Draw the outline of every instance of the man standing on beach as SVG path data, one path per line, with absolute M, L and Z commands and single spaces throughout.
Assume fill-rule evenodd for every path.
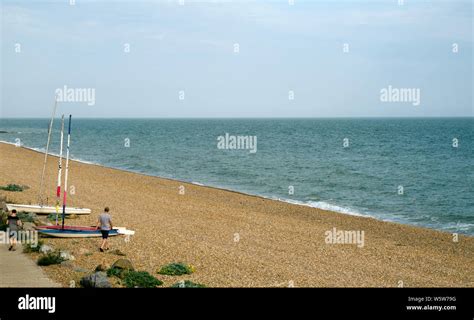
M 97 226 L 96 228 L 101 230 L 102 236 L 102 243 L 100 247 L 100 251 L 103 252 L 109 249 L 108 244 L 108 236 L 110 231 L 113 228 L 112 223 L 111 217 L 109 213 L 109 207 L 105 207 L 104 212 L 100 214 L 98 219 Z
M 10 215 L 7 220 L 8 230 L 9 228 L 10 244 L 9 251 L 16 251 L 15 247 L 17 242 L 18 230 L 22 225 L 22 221 L 18 218 L 16 210 L 12 210 L 11 214 Z

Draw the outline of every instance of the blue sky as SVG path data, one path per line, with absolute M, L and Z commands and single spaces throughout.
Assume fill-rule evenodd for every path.
M 473 116 L 472 75 L 473 10 L 471 1 L 406 1 L 401 7 L 396 1 L 297 1 L 292 6 L 286 1 L 185 1 L 183 6 L 177 1 L 76 1 L 76 6 L 70 6 L 67 1 L 12 1 L 2 0 L 1 95 L 1 117 L 49 117 L 55 90 L 66 85 L 73 88 L 95 88 L 97 102 L 92 106 L 82 103 L 61 103 L 59 113 L 71 113 L 76 117 L 306 117 Z M 380 89 L 390 86 L 401 88 L 420 88 L 421 104 L 417 106 L 404 102 L 384 103 L 380 101 Z M 459 52 L 452 53 L 453 42 L 458 44 Z M 185 94 L 185 100 L 178 100 L 181 89 Z M 349 43 L 349 52 L 343 52 L 344 43 Z M 294 92 L 294 100 L 287 99 L 290 90 Z M 241 51 L 237 54 L 233 51 L 237 42 Z M 127 42 L 130 46 L 130 53 L 123 52 Z M 17 43 L 21 45 L 21 52 L 15 52 Z

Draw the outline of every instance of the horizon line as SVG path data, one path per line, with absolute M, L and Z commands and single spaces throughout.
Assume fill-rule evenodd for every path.
M 74 119 L 88 119 L 92 120 L 97 119 L 97 120 L 104 119 L 138 119 L 143 120 L 147 119 L 154 120 L 210 120 L 231 120 L 240 119 L 244 120 L 261 119 L 297 119 L 301 120 L 310 119 L 376 119 L 406 119 L 447 118 L 474 118 L 474 113 L 473 115 L 451 116 L 335 116 L 313 117 L 112 117 L 87 117 L 79 116 Z M 0 120 L 6 119 L 4 120 L 13 119 L 17 120 L 26 119 L 52 119 L 49 117 L 42 116 L 44 117 L 0 117 Z M 55 115 L 55 118 L 60 116 Z

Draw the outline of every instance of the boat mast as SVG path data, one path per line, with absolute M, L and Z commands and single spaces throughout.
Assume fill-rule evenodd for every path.
M 55 96 L 55 101 L 52 115 L 49 126 L 47 143 L 46 148 L 41 178 L 39 193 L 39 202 L 40 206 L 42 206 L 44 202 L 43 194 L 44 182 L 44 176 L 45 178 L 47 160 L 49 149 L 50 142 L 53 123 L 57 107 L 57 99 Z
M 61 188 L 62 168 L 62 161 L 63 147 L 64 127 L 64 115 L 63 113 L 61 120 L 61 124 L 60 145 L 59 162 L 58 171 L 58 175 L 57 190 L 56 194 L 57 198 L 56 203 L 56 215 L 55 220 L 57 226 L 58 224 L 58 219 L 60 207 L 59 208 L 61 196 Z
M 64 223 L 66 211 L 66 201 L 67 195 L 68 179 L 69 159 L 70 142 L 71 124 L 71 115 L 69 115 L 68 134 L 67 142 L 66 155 L 66 159 L 65 178 L 64 187 L 63 202 L 62 223 L 62 228 L 64 231 Z

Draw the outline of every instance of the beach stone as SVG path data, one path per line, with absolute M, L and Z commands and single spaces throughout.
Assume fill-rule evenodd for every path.
M 85 288 L 111 288 L 112 286 L 105 272 L 95 272 L 94 274 L 88 275 L 84 277 L 80 280 L 80 284 Z
M 116 261 L 115 261 L 111 268 L 113 268 L 125 270 L 130 270 L 134 271 L 134 269 L 133 265 L 130 260 L 126 259 L 120 259 Z
M 60 253 L 60 257 L 64 259 L 64 260 L 71 261 L 75 260 L 75 257 L 67 251 L 62 251 L 61 249 Z
M 40 250 L 40 253 L 46 254 L 54 251 L 53 247 L 52 247 L 48 245 L 45 244 L 41 246 L 39 252 Z

